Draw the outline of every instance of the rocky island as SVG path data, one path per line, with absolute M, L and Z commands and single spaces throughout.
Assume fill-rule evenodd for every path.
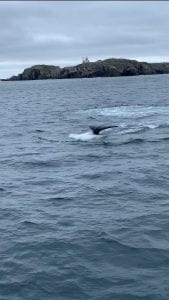
M 45 65 L 35 65 L 31 67 L 24 70 L 23 73 L 16 75 L 18 76 L 13 76 L 7 79 L 2 79 L 2 81 L 14 81 L 27 80 L 50 79 L 54 79 L 77 78 L 81 78 L 104 77 L 127 76 L 145 75 L 158 74 L 169 74 L 169 63 L 153 63 L 141 62 L 134 60 L 124 59 L 120 59 L 110 58 L 112 59 L 101 60 L 95 61 L 97 62 L 92 62 L 86 61 L 80 64 L 75 66 L 67 67 L 60 68 L 59 66 Z

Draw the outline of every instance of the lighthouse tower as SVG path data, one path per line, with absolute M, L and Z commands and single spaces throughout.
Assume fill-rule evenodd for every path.
M 87 56 L 85 57 L 83 57 L 82 62 L 82 64 L 89 63 L 90 61 Z

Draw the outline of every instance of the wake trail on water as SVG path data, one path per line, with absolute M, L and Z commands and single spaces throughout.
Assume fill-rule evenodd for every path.
M 94 115 L 107 116 L 112 116 L 116 117 L 116 116 L 124 118 L 148 117 L 154 115 L 161 115 L 159 114 L 165 115 L 169 115 L 169 106 L 145 106 L 138 105 L 134 106 L 120 106 L 106 107 L 102 108 L 90 109 L 82 112 L 85 113 Z
M 73 139 L 77 141 L 86 141 L 97 140 L 104 136 L 110 138 L 113 134 L 113 142 L 121 136 L 137 135 L 136 139 L 129 139 L 128 143 L 134 142 L 138 143 L 143 141 L 148 134 L 151 141 L 151 132 L 153 132 L 153 136 L 157 134 L 157 140 L 159 140 L 159 134 L 163 133 L 167 133 L 169 126 L 169 106 L 142 106 L 140 105 L 132 106 L 119 106 L 89 109 L 81 112 L 87 114 L 88 118 L 94 117 L 95 119 L 99 118 L 99 121 L 96 122 L 100 124 L 97 128 L 107 126 L 113 127 L 108 130 L 111 134 L 107 134 L 106 130 L 97 135 L 90 131 L 82 133 L 73 133 L 69 134 L 69 138 Z M 91 125 L 95 128 L 95 123 Z M 112 128 L 116 126 L 116 129 Z M 100 120 L 101 116 L 102 120 Z
M 126 127 L 123 123 L 122 127 L 120 124 L 119 127 L 119 131 L 115 133 L 116 135 L 134 134 L 138 134 L 143 133 L 147 131 L 152 130 L 163 128 L 169 128 L 169 123 L 163 123 L 159 124 L 145 124 L 147 125 L 141 124 L 140 123 L 138 127 L 137 123 L 135 127 L 131 127 L 126 124 Z M 104 135 L 105 135 L 108 130 L 104 130 L 104 133 L 99 134 L 101 135 L 96 135 L 91 132 L 79 133 L 73 133 L 69 134 L 69 137 L 76 140 L 83 141 L 88 141 L 94 139 L 99 138 Z M 111 128 L 111 130 L 113 133 L 114 134 L 113 130 Z M 109 131 L 110 133 L 110 130 Z

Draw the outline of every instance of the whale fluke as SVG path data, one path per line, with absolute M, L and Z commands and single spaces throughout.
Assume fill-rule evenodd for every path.
M 114 125 L 112 126 L 89 126 L 93 133 L 93 134 L 98 135 L 99 135 L 100 132 L 106 129 L 117 127 L 119 126 Z

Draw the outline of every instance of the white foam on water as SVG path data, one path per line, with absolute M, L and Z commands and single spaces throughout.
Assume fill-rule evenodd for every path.
M 97 138 L 98 136 L 93 134 L 92 132 L 84 132 L 86 133 L 76 134 L 69 134 L 69 137 L 76 140 L 83 141 L 88 141 L 92 139 Z
M 146 126 L 150 129 L 155 129 L 159 127 L 159 125 L 151 124 L 150 124 Z
M 117 107 L 112 107 L 97 109 L 91 109 L 87 111 L 87 113 L 92 114 L 104 116 L 115 116 L 127 118 L 132 118 L 148 116 L 153 115 L 161 114 L 165 115 L 169 115 L 169 106 L 115 106 Z
M 165 122 L 160 123 L 159 121 L 158 124 L 152 124 L 154 123 L 145 125 L 150 129 L 162 128 L 166 128 L 169 127 L 169 123 L 167 122 L 163 123 Z

